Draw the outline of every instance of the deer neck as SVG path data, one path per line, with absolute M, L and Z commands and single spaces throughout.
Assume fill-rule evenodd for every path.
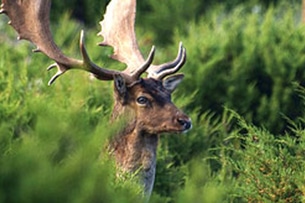
M 124 132 L 119 134 L 112 140 L 111 147 L 114 154 L 117 162 L 121 167 L 127 171 L 132 172 L 136 171 L 141 168 L 146 170 L 155 164 L 157 144 L 158 144 L 158 135 L 154 134 L 150 134 L 143 131 L 138 131 L 137 129 L 133 129 L 132 130 L 133 126 L 127 126 L 124 130 Z M 136 126 L 136 123 L 131 124 Z
M 120 171 L 130 173 L 137 173 L 140 179 L 144 186 L 144 191 L 146 196 L 151 194 L 154 182 L 155 177 L 156 165 L 156 154 L 159 137 L 157 134 L 151 134 L 139 129 L 139 127 L 136 119 L 133 119 L 130 123 L 130 119 L 124 129 L 117 135 L 112 139 L 110 146 L 111 151 L 115 158 L 117 166 L 119 167 Z

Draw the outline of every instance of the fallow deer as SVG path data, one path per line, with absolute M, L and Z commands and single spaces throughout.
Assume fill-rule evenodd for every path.
M 136 8 L 136 0 L 112 0 L 109 4 L 101 24 L 102 30 L 98 35 L 102 36 L 104 40 L 100 45 L 113 47 L 114 51 L 112 58 L 127 65 L 127 68 L 123 71 L 111 70 L 100 67 L 91 61 L 85 48 L 83 30 L 80 36 L 80 51 L 82 55 L 82 60 L 78 60 L 64 55 L 53 40 L 50 29 L 49 15 L 50 11 L 51 0 L 2 0 L 1 8 L 0 12 L 6 14 L 10 19 L 9 23 L 18 33 L 18 39 L 24 39 L 29 41 L 37 46 L 36 52 L 42 52 L 47 56 L 55 61 L 47 70 L 57 68 L 57 72 L 50 80 L 48 84 L 50 85 L 61 75 L 67 71 L 73 69 L 80 69 L 91 73 L 99 80 L 114 80 L 115 103 L 112 117 L 115 119 L 126 114 L 133 115 L 121 132 L 110 141 L 109 147 L 116 161 L 117 166 L 124 172 L 131 172 L 139 171 L 141 181 L 143 183 L 146 196 L 150 196 L 154 184 L 156 165 L 156 151 L 160 133 L 169 132 L 174 132 L 178 133 L 187 131 L 192 127 L 190 118 L 175 106 L 171 101 L 171 94 L 183 78 L 183 74 L 174 74 L 184 65 L 186 58 L 186 51 L 180 42 L 178 54 L 176 59 L 170 62 L 159 65 L 153 65 L 152 62 L 154 57 L 155 47 L 152 48 L 147 59 L 145 61 L 139 50 L 136 39 L 134 27 Z M 144 72 L 148 73 L 147 78 L 140 78 Z

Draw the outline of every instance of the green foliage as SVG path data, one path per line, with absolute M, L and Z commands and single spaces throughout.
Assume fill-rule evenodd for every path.
M 303 155 L 304 155 L 304 129 L 293 129 L 295 132 L 284 136 L 275 137 L 266 130 L 258 129 L 257 127 L 250 125 L 240 118 L 239 117 L 240 132 L 228 140 L 230 143 L 232 138 L 235 144 L 237 140 L 241 144 L 236 146 L 236 144 L 226 147 L 226 153 L 232 154 L 231 166 L 237 177 L 237 179 L 240 184 L 237 191 L 236 196 L 246 200 L 248 202 L 300 202 L 304 201 L 304 183 L 301 181 L 304 177 L 303 172 L 305 168 Z
M 188 108 L 200 107 L 200 111 L 212 110 L 221 114 L 224 106 L 235 110 L 247 119 L 257 125 L 266 127 L 272 132 L 283 133 L 287 124 L 281 114 L 293 119 L 304 116 L 303 104 L 295 89 L 294 82 L 304 86 L 304 50 L 305 46 L 304 39 L 304 27 L 295 22 L 297 8 L 289 7 L 285 4 L 276 8 L 271 8 L 264 13 L 258 6 L 254 12 L 249 12 L 246 6 L 237 7 L 233 12 L 226 14 L 223 9 L 211 11 L 199 24 L 192 24 L 188 35 L 182 40 L 186 45 L 189 51 L 187 67 L 188 69 L 187 76 L 191 82 L 182 87 L 186 90 L 196 87 L 199 91 L 196 98 Z
M 88 0 L 84 1 L 76 0 L 65 1 L 57 0 L 53 0 L 52 3 L 52 10 L 51 15 L 52 19 L 58 21 L 62 16 L 62 14 L 67 12 L 71 13 L 74 17 L 76 19 L 82 22 L 86 23 L 87 26 L 93 26 L 97 25 L 99 20 L 101 20 L 102 14 L 104 13 L 106 6 L 109 1 L 107 0 L 100 1 L 94 0 Z
M 291 129 L 293 133 L 282 136 L 276 137 L 266 130 L 258 128 L 253 125 L 248 123 L 235 112 L 227 111 L 222 119 L 214 129 L 214 134 L 208 135 L 211 138 L 218 136 L 206 151 L 205 155 L 199 159 L 193 159 L 187 163 L 189 168 L 184 189 L 179 191 L 177 196 L 174 202 L 270 202 L 303 202 L 304 200 L 304 152 L 304 129 L 299 127 L 294 123 Z
M 156 180 L 151 202 L 304 202 L 305 189 L 304 182 L 305 161 L 304 156 L 304 97 L 304 27 L 298 23 L 298 10 L 295 6 L 280 5 L 266 9 L 262 6 L 252 7 L 248 5 L 238 6 L 229 10 L 226 6 L 216 7 L 202 15 L 198 15 L 201 3 L 178 1 L 183 7 L 175 7 L 172 0 L 160 7 L 162 13 L 158 16 L 149 15 L 140 19 L 137 29 L 140 47 L 146 55 L 154 39 L 159 37 L 176 43 L 156 47 L 156 63 L 163 62 L 175 57 L 178 41 L 182 41 L 188 50 L 188 61 L 182 70 L 186 75 L 185 79 L 173 96 L 174 103 L 186 110 L 193 120 L 193 129 L 188 133 L 181 135 L 162 134 L 158 151 Z M 104 148 L 109 137 L 113 135 L 120 126 L 109 124 L 112 102 L 112 83 L 90 80 L 87 74 L 79 71 L 72 71 L 58 79 L 53 86 L 47 87 L 47 82 L 54 72 L 48 73 L 43 69 L 53 62 L 41 54 L 33 54 L 29 51 L 34 47 L 26 42 L 15 42 L 16 35 L 10 27 L 0 24 L 1 53 L 0 58 L 0 202 L 141 202 L 141 196 L 139 186 L 133 176 L 117 181 L 113 161 L 105 152 Z M 55 40 L 67 55 L 79 56 L 78 43 L 79 33 L 83 26 L 71 20 L 70 15 L 60 15 L 61 23 L 52 25 Z M 93 61 L 108 68 L 121 69 L 123 66 L 108 59 L 112 49 L 101 48 L 95 45 L 101 40 L 96 34 L 99 28 L 92 30 L 86 27 L 86 45 Z M 140 2 L 140 8 L 149 8 L 147 12 L 158 13 L 158 1 L 154 2 Z M 155 30 L 166 29 L 175 34 L 162 37 L 167 31 L 157 37 Z M 161 22 L 164 17 L 171 25 L 168 29 Z M 173 15 L 167 16 L 171 7 Z M 159 23 L 152 32 L 155 22 Z M 141 10 L 140 15 L 146 15 Z M 2 17 L 1 22 L 7 21 Z
M 188 28 L 187 24 L 192 21 L 196 21 L 216 6 L 223 5 L 226 11 L 231 11 L 237 6 L 246 3 L 252 5 L 260 4 L 265 8 L 274 5 L 280 4 L 282 0 L 233 0 L 229 1 L 219 0 L 166 0 L 165 2 L 160 0 L 148 0 L 144 1 L 137 1 L 137 23 L 147 31 L 153 34 L 153 42 L 160 44 L 167 44 L 172 41 L 172 36 L 175 29 L 186 32 Z M 73 18 L 83 22 L 86 26 L 95 27 L 101 19 L 106 7 L 110 0 L 88 0 L 84 1 L 76 0 L 71 0 L 67 2 L 59 0 L 52 0 L 52 11 L 51 16 L 54 22 L 58 22 L 62 15 L 62 13 L 69 12 Z M 299 0 L 290 0 L 289 3 L 299 5 L 301 1 Z

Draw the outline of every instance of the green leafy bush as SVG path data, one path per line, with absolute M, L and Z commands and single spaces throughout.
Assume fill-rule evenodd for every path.
M 162 45 L 172 43 L 172 37 L 176 29 L 185 32 L 187 31 L 189 22 L 196 21 L 196 22 L 207 13 L 220 5 L 224 7 L 225 11 L 231 12 L 237 6 L 245 4 L 252 6 L 261 5 L 263 9 L 265 9 L 271 6 L 281 4 L 282 0 L 257 0 L 253 1 L 237 0 L 226 1 L 222 0 L 168 0 L 165 2 L 161 0 L 148 0 L 144 1 L 137 1 L 137 24 L 151 34 L 153 38 L 153 42 Z M 98 21 L 100 21 L 106 9 L 106 7 L 110 0 L 106 0 L 102 1 L 98 0 L 86 0 L 88 1 L 72 0 L 66 2 L 59 0 L 52 0 L 52 11 L 51 16 L 54 22 L 59 22 L 62 14 L 67 12 L 70 13 L 73 18 L 83 23 L 87 26 L 94 27 L 98 27 Z M 302 2 L 299 0 L 290 0 L 288 4 L 298 6 Z
M 182 39 L 188 50 L 188 61 L 186 71 L 188 81 L 183 86 L 185 93 L 189 89 L 198 89 L 197 93 L 189 108 L 200 108 L 200 112 L 211 110 L 220 114 L 223 110 L 223 106 L 233 109 L 250 121 L 271 131 L 277 133 L 287 130 L 284 115 L 292 119 L 305 116 L 302 102 L 295 89 L 295 83 L 304 85 L 304 52 L 305 48 L 304 37 L 304 27 L 296 22 L 296 9 L 285 4 L 276 8 L 271 8 L 267 11 L 255 11 L 249 13 L 247 7 L 237 7 L 232 13 L 226 14 L 222 9 L 212 11 L 198 24 L 192 24 L 188 35 Z M 176 39 L 180 38 L 178 33 Z

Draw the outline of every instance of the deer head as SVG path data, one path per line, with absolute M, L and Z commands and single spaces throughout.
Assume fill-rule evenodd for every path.
M 151 134 L 158 134 L 164 132 L 183 132 L 189 130 L 191 127 L 191 123 L 189 118 L 171 102 L 171 94 L 183 78 L 183 75 L 175 75 L 167 78 L 162 81 L 151 78 L 140 79 L 131 85 L 126 84 L 123 77 L 118 75 L 115 79 L 115 85 L 116 105 L 121 106 L 119 105 L 131 107 L 134 112 L 137 126 L 136 127 L 138 131 L 142 131 Z
M 139 50 L 135 34 L 134 27 L 136 8 L 136 0 L 112 0 L 108 6 L 104 19 L 101 23 L 102 30 L 98 35 L 102 36 L 104 40 L 99 45 L 113 47 L 114 51 L 112 58 L 127 65 L 126 69 L 122 71 L 112 70 L 100 67 L 91 61 L 87 53 L 84 42 L 84 32 L 82 31 L 80 35 L 80 51 L 82 56 L 82 60 L 69 57 L 62 53 L 53 40 L 50 30 L 49 24 L 49 16 L 51 0 L 2 0 L 2 3 L 0 12 L 6 14 L 10 19 L 9 23 L 18 33 L 18 39 L 24 39 L 29 41 L 36 45 L 35 52 L 42 52 L 47 56 L 56 62 L 47 68 L 47 71 L 57 67 L 57 72 L 50 80 L 48 84 L 50 85 L 60 76 L 69 70 L 74 69 L 84 70 L 93 74 L 97 80 L 114 80 L 115 102 L 114 118 L 121 114 L 125 108 L 131 109 L 134 115 L 132 130 L 126 134 L 130 137 L 134 137 L 127 140 L 125 144 L 119 144 L 123 142 L 117 142 L 116 148 L 124 148 L 124 146 L 134 144 L 132 140 L 138 139 L 140 135 L 146 135 L 149 137 L 164 132 L 183 132 L 191 129 L 191 122 L 189 118 L 171 102 L 171 94 L 176 88 L 183 78 L 183 74 L 174 74 L 184 65 L 186 58 L 186 51 L 180 42 L 177 57 L 173 61 L 159 65 L 152 65 L 155 50 L 152 46 L 152 48 L 146 60 L 145 61 Z M 134 165 L 142 165 L 147 162 L 147 157 L 143 159 L 143 152 L 153 144 L 148 141 L 140 146 L 135 146 L 133 152 L 123 149 L 117 151 L 123 152 L 117 156 L 117 160 L 121 166 L 126 168 L 131 171 L 135 169 Z M 148 157 L 155 155 L 155 147 L 153 147 L 151 153 Z M 147 78 L 140 78 L 145 71 L 147 74 Z M 150 168 L 154 161 L 150 161 L 147 168 Z M 125 161 L 129 157 L 133 157 L 132 161 Z

